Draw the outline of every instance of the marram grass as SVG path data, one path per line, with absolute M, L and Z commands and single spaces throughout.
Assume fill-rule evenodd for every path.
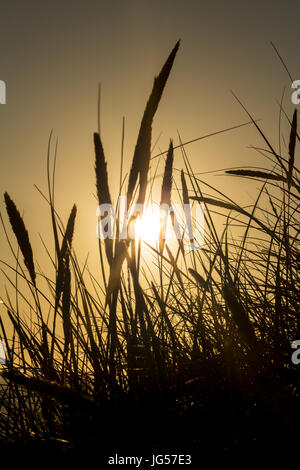
M 9 290 L 0 322 L 1 339 L 5 341 L 8 362 L 0 370 L 4 381 L 1 391 L 0 435 L 3 443 L 2 450 L 21 446 L 24 453 L 42 451 L 48 455 L 95 455 L 103 467 L 113 452 L 146 455 L 150 452 L 191 453 L 195 462 L 204 458 L 243 456 L 280 451 L 297 442 L 299 415 L 298 370 L 290 359 L 290 344 L 300 336 L 299 303 L 300 273 L 299 226 L 299 172 L 296 165 L 297 143 L 297 112 L 293 114 L 287 156 L 278 153 L 250 114 L 246 111 L 277 166 L 277 171 L 243 169 L 227 170 L 232 175 L 256 179 L 262 183 L 256 201 L 245 209 L 195 175 L 184 147 L 180 141 L 184 165 L 178 184 L 173 165 L 176 155 L 171 141 L 165 164 L 160 204 L 169 203 L 178 195 L 184 205 L 191 201 L 202 202 L 205 207 L 205 240 L 202 250 L 189 252 L 181 239 L 173 246 L 163 239 L 156 247 L 134 240 L 107 240 L 99 243 L 101 274 L 92 274 L 87 265 L 81 267 L 72 244 L 77 210 L 74 204 L 65 228 L 56 211 L 50 173 L 50 141 L 48 153 L 48 200 L 55 244 L 54 254 L 47 250 L 55 270 L 53 279 L 41 272 L 36 276 L 35 257 L 24 222 L 13 200 L 5 192 L 5 204 L 9 221 L 17 243 L 10 236 L 2 215 L 1 220 L 16 259 L 20 249 L 25 265 L 18 261 L 16 268 L 4 264 L 6 280 L 14 292 L 15 304 Z M 127 183 L 128 206 L 144 202 L 150 188 L 149 176 L 152 123 L 179 48 L 178 42 L 154 82 L 141 122 Z M 99 203 L 111 203 L 107 163 L 99 133 L 94 133 L 96 186 Z M 145 248 L 153 254 L 151 260 L 143 258 Z M 28 294 L 22 291 L 19 280 L 28 285 Z M 216 224 L 216 217 L 225 219 L 223 228 Z M 12 324 L 12 337 L 8 336 L 7 322 Z M 17 307 L 22 299 L 26 315 Z

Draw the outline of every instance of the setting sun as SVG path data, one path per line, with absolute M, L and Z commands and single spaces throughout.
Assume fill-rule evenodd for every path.
M 152 206 L 147 207 L 144 212 L 141 218 L 137 219 L 135 230 L 136 238 L 146 242 L 152 245 L 155 245 L 159 238 L 160 226 L 160 212 L 158 207 Z

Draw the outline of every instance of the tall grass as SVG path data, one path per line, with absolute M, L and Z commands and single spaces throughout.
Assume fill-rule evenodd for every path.
M 276 439 L 281 447 L 296 435 L 299 403 L 297 371 L 290 360 L 290 343 L 300 335 L 299 307 L 300 295 L 299 205 L 300 195 L 299 171 L 295 164 L 296 144 L 299 140 L 296 110 L 292 118 L 287 156 L 277 152 L 256 122 L 247 112 L 267 147 L 261 151 L 271 162 L 272 169 L 228 169 L 229 176 L 254 179 L 261 183 L 255 203 L 245 208 L 197 177 L 193 171 L 183 143 L 179 145 L 184 163 L 178 188 L 173 168 L 174 149 L 172 140 L 166 157 L 160 204 L 170 204 L 175 194 L 185 204 L 197 201 L 205 206 L 205 242 L 202 250 L 188 251 L 182 239 L 172 248 L 162 236 L 163 225 L 158 246 L 147 246 L 153 257 L 153 267 L 148 274 L 142 257 L 147 245 L 139 240 L 106 240 L 98 242 L 102 278 L 93 275 L 86 264 L 82 267 L 72 246 L 76 215 L 75 204 L 65 227 L 58 214 L 54 202 L 54 176 L 51 184 L 50 165 L 50 141 L 48 158 L 48 201 L 54 240 L 54 254 L 47 248 L 54 272 L 53 277 L 37 271 L 26 225 L 10 196 L 5 192 L 6 209 L 17 244 L 12 241 L 3 215 L 1 220 L 16 262 L 16 268 L 6 265 L 4 272 L 8 282 L 31 315 L 31 322 L 7 294 L 6 312 L 0 320 L 1 335 L 6 344 L 7 362 L 0 372 L 5 381 L 1 393 L 0 435 L 5 443 L 19 441 L 71 455 L 81 449 L 99 452 L 104 456 L 115 450 L 138 449 L 136 456 L 151 449 L 187 449 L 198 456 L 206 451 L 226 455 L 263 448 Z M 154 83 L 141 123 L 127 184 L 128 209 L 145 202 L 150 188 L 151 134 L 152 123 L 179 47 L 177 43 Z M 99 204 L 112 203 L 104 149 L 99 133 L 94 133 L 96 187 Z M 23 294 L 18 280 L 27 283 L 30 295 Z M 12 336 L 8 337 L 6 325 L 9 320 L 12 326 Z M 224 218 L 223 230 L 215 221 Z M 19 260 L 19 250 L 23 253 L 24 263 Z M 48 288 L 42 289 L 42 279 Z

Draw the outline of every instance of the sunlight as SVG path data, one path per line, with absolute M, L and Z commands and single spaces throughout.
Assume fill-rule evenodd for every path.
M 135 231 L 136 229 L 136 239 L 140 239 L 150 244 L 155 246 L 158 241 L 159 237 L 160 225 L 160 212 L 158 207 L 152 206 L 147 207 L 144 212 L 142 218 L 138 218 L 137 221 Z

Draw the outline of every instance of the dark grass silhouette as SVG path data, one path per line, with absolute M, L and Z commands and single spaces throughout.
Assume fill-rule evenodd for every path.
M 7 278 L 20 299 L 23 295 L 15 276 L 27 283 L 30 295 L 23 299 L 34 314 L 33 322 L 29 322 L 7 297 L 5 318 L 0 319 L 1 334 L 6 344 L 7 362 L 2 371 L 0 430 L 2 452 L 19 449 L 26 458 L 40 451 L 49 456 L 69 457 L 96 454 L 100 466 L 106 466 L 108 455 L 149 455 L 153 453 L 190 453 L 197 469 L 204 457 L 230 459 L 238 456 L 277 455 L 292 451 L 298 437 L 299 403 L 299 371 L 291 361 L 291 342 L 300 337 L 299 296 L 300 279 L 299 216 L 300 187 L 299 172 L 295 165 L 295 150 L 298 139 L 296 110 L 291 123 L 290 138 L 286 156 L 276 152 L 256 122 L 251 118 L 267 145 L 263 152 L 272 162 L 272 169 L 227 170 L 230 175 L 262 181 L 255 204 L 244 208 L 198 178 L 193 172 L 183 145 L 181 147 L 185 167 L 181 172 L 181 190 L 176 189 L 184 204 L 194 200 L 204 203 L 206 231 L 204 249 L 189 253 L 180 239 L 175 253 L 161 237 L 158 249 L 151 248 L 159 271 L 157 279 L 144 276 L 141 241 L 109 239 L 99 245 L 102 279 L 93 276 L 86 265 L 82 268 L 72 247 L 77 209 L 74 205 L 65 228 L 54 206 L 54 175 L 51 183 L 49 142 L 48 166 L 48 201 L 53 230 L 55 253 L 50 256 L 55 272 L 53 279 L 41 273 L 37 277 L 33 254 L 25 224 L 12 199 L 5 192 L 5 204 L 11 226 L 24 259 L 22 263 L 1 217 L 3 226 L 17 263 L 17 268 L 7 266 Z M 142 120 L 127 185 L 128 204 L 145 203 L 151 154 L 151 125 L 178 50 L 178 42 L 155 81 Z M 94 133 L 97 196 L 100 204 L 111 202 L 106 160 L 100 134 Z M 167 157 L 162 185 L 161 204 L 172 200 L 173 146 L 171 141 Z M 9 320 L 13 327 L 13 338 L 9 340 L 4 325 Z M 222 215 L 225 219 L 224 229 L 219 233 L 215 220 Z M 43 277 L 48 286 L 48 293 L 39 287 L 38 277 Z

